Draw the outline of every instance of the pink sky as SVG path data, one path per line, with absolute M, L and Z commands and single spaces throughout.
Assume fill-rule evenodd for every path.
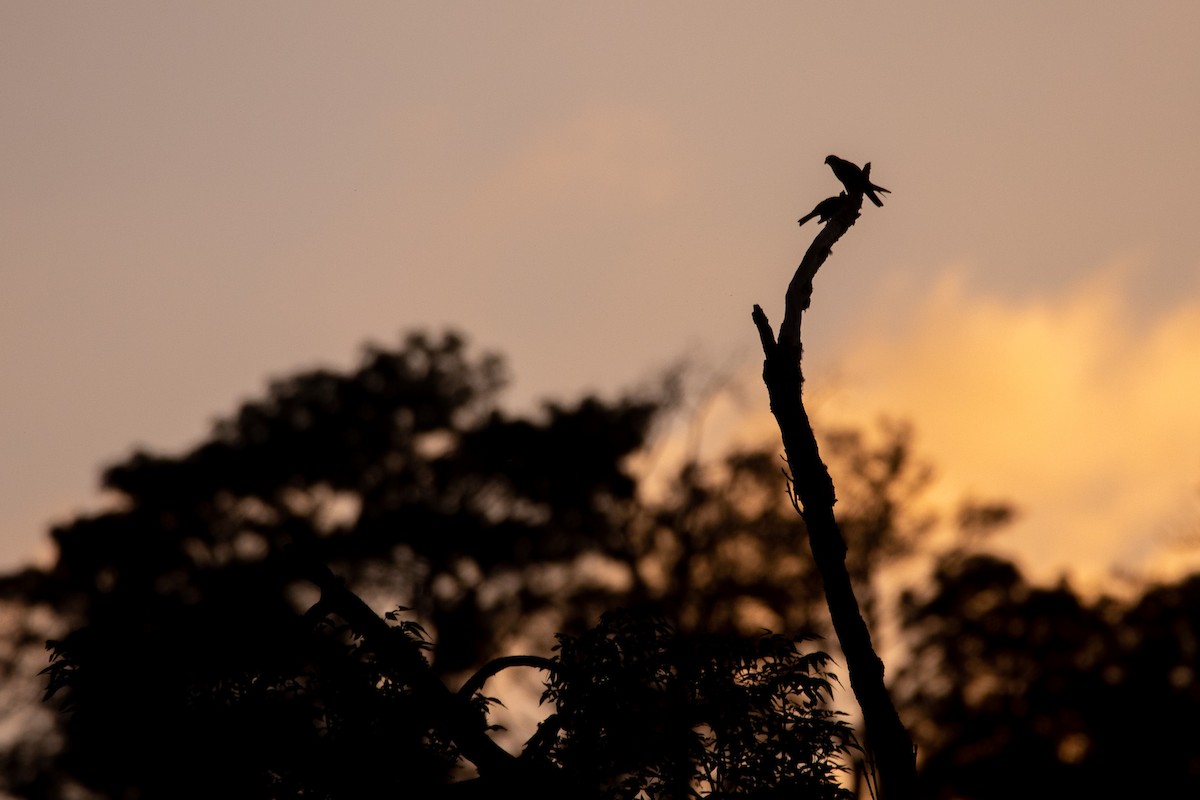
M 839 187 L 822 161 L 828 153 L 874 164 L 875 180 L 893 191 L 882 210 L 870 207 L 820 275 L 806 330 L 813 391 L 830 419 L 909 416 L 949 495 L 961 489 L 1011 497 L 1025 512 L 1007 543 L 1047 567 L 1161 566 L 1164 540 L 1197 524 L 1200 487 L 1200 234 L 1194 195 L 1200 183 L 1200 5 L 1189 2 L 1097 3 L 504 3 L 8 4 L 0 8 L 0 446 L 0 565 L 13 566 L 37 553 L 48 521 L 95 505 L 98 470 L 138 445 L 171 451 L 191 444 L 271 377 L 317 365 L 350 366 L 364 340 L 390 342 L 409 327 L 453 325 L 511 358 L 514 404 L 591 389 L 614 394 L 684 354 L 758 368 L 750 306 L 760 302 L 777 323 L 787 279 L 813 233 L 794 220 Z

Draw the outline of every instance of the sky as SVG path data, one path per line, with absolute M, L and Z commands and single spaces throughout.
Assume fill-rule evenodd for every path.
M 795 220 L 840 187 L 823 161 L 828 153 L 872 165 L 874 180 L 891 190 L 882 208 L 868 207 L 819 275 L 805 325 L 808 395 L 818 421 L 867 425 L 882 415 L 912 421 L 919 451 L 937 468 L 936 497 L 1006 497 L 1021 513 L 1000 543 L 1036 575 L 1161 574 L 1196 561 L 1200 508 L 1200 232 L 1195 213 L 1200 176 L 1200 3 L 960 3 L 917 0 L 905 3 L 462 3 L 4 3 L 0 14 L 0 569 L 48 556 L 47 526 L 99 505 L 99 470 L 140 448 L 179 453 L 274 379 L 305 368 L 353 366 L 364 343 L 394 344 L 410 329 L 464 331 L 476 348 L 505 354 L 513 380 L 506 398 L 514 409 L 594 391 L 612 397 L 685 358 L 742 387 L 729 428 L 761 433 L 766 401 L 754 386 L 761 358 L 749 310 L 758 302 L 777 325 L 789 277 L 816 229 Z

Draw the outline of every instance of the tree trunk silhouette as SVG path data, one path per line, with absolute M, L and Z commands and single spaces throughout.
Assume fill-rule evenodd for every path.
M 815 274 L 829 256 L 833 245 L 860 216 L 863 194 L 852 191 L 833 214 L 807 250 L 786 291 L 784 317 L 777 340 L 760 305 L 753 307 L 752 318 L 758 330 L 765 358 L 763 376 L 770 398 L 770 408 L 779 425 L 797 507 L 806 523 L 812 555 L 822 579 L 833 626 L 846 659 L 851 686 L 863 714 L 866 744 L 874 763 L 880 800 L 910 800 L 917 797 L 915 755 L 912 740 L 900 719 L 884 681 L 884 665 L 874 649 L 868 628 L 860 610 L 845 563 L 846 546 L 834 514 L 835 489 L 827 468 L 821 460 L 815 435 L 802 401 L 803 387 L 801 325 L 803 312 L 809 307 Z

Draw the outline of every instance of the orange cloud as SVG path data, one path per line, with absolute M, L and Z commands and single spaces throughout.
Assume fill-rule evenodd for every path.
M 1169 540 L 1196 529 L 1200 516 L 1200 417 L 1195 411 L 1200 392 L 1200 299 L 1183 302 L 1149 322 L 1135 322 L 1126 293 L 1125 269 L 1107 269 L 1056 297 L 1011 302 L 970 293 L 961 271 L 947 271 L 926 296 L 910 305 L 905 320 L 892 328 L 882 322 L 859 332 L 836 356 L 838 388 L 818 403 L 817 415 L 826 421 L 863 423 L 883 412 L 915 423 L 918 447 L 935 462 L 940 477 L 937 492 L 946 501 L 965 495 L 1003 497 L 1017 503 L 1023 514 L 998 543 L 1012 548 L 1032 574 L 1048 578 L 1066 571 L 1086 581 L 1101 578 L 1113 567 L 1154 575 L 1177 571 L 1189 554 L 1170 546 Z M 821 392 L 817 373 L 810 376 L 810 391 Z

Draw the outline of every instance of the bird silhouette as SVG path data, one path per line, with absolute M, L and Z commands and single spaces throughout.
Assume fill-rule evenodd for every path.
M 826 164 L 830 166 L 835 175 L 843 184 L 849 193 L 865 194 L 876 206 L 883 206 L 882 200 L 878 197 L 877 192 L 890 193 L 887 189 L 872 183 L 870 179 L 870 161 L 861 168 L 851 162 L 830 154 L 825 160 Z
M 818 203 L 811 212 L 798 220 L 798 224 L 802 226 L 806 222 L 815 217 L 819 217 L 819 222 L 823 223 L 827 221 L 841 209 L 847 197 L 846 193 L 842 193 L 837 196 L 827 198 Z

